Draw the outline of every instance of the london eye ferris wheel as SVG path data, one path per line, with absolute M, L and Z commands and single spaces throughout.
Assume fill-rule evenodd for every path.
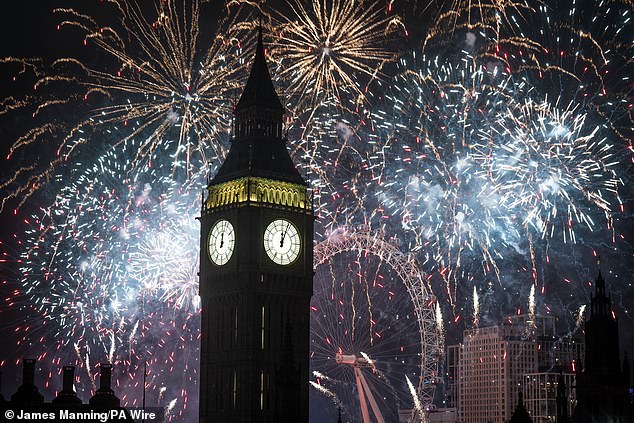
M 412 256 L 403 252 L 380 231 L 373 231 L 364 226 L 359 228 L 346 227 L 331 231 L 325 240 L 316 245 L 314 251 L 314 294 L 311 303 L 311 336 L 310 345 L 312 381 L 311 408 L 323 411 L 329 409 L 334 416 L 339 406 L 346 421 L 365 422 L 372 413 L 376 421 L 398 421 L 398 414 L 405 414 L 411 419 L 432 405 L 437 380 L 441 345 L 435 317 L 436 302 Z

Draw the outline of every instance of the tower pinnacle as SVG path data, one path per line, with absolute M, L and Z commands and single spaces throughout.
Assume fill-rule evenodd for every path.
M 258 29 L 258 36 L 255 54 L 250 74 L 242 94 L 235 109 L 236 118 L 238 118 L 241 111 L 251 107 L 257 106 L 272 110 L 278 111 L 283 113 L 284 109 L 275 90 L 266 62 L 265 51 L 263 40 L 263 30 L 261 20 Z
M 225 161 L 214 178 L 210 182 L 210 186 L 244 177 L 253 176 L 293 183 L 306 186 L 306 183 L 295 166 L 288 152 L 282 132 L 284 109 L 276 92 L 267 66 L 263 41 L 263 28 L 259 25 L 257 43 L 251 69 L 246 85 L 234 110 L 234 136 L 230 150 Z

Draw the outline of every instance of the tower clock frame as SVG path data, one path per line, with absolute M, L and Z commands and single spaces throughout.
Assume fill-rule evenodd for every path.
M 294 165 L 288 153 L 281 129 L 284 110 L 274 89 L 266 64 L 261 31 L 250 75 L 242 95 L 235 109 L 234 136 L 227 158 L 208 184 L 201 211 L 201 230 L 200 291 L 201 303 L 200 422 L 220 422 L 308 422 L 309 338 L 309 310 L 313 287 L 313 232 L 314 212 L 308 193 L 308 185 Z

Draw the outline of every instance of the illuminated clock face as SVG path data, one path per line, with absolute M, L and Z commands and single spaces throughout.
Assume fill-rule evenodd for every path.
M 300 236 L 296 227 L 289 221 L 282 219 L 278 219 L 270 223 L 266 229 L 264 235 L 264 247 L 267 254 L 271 260 L 280 265 L 287 265 L 293 262 L 299 256 L 301 244 Z
M 214 264 L 221 266 L 227 263 L 231 257 L 235 246 L 235 233 L 233 225 L 228 220 L 219 220 L 212 228 L 209 235 L 208 244 L 208 249 L 210 258 Z

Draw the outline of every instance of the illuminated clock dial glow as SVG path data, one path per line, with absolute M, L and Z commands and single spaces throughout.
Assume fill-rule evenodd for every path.
M 212 228 L 209 235 L 208 246 L 209 256 L 213 263 L 219 266 L 226 264 L 231 257 L 235 246 L 235 231 L 233 226 L 228 220 L 219 220 Z
M 289 221 L 282 219 L 277 219 L 270 223 L 267 227 L 264 234 L 264 248 L 269 258 L 274 262 L 281 265 L 287 265 L 293 263 L 299 255 L 301 247 L 301 239 L 297 228 Z

